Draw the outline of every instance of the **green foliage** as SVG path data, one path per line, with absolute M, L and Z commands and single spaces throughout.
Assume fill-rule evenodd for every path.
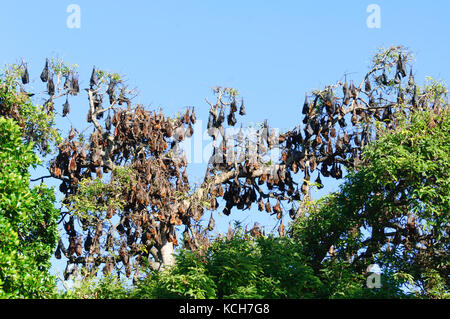
M 389 282 L 388 288 L 393 294 L 383 291 L 382 296 L 399 296 L 397 288 L 407 281 L 414 286 L 421 288 L 420 297 L 448 296 L 449 239 L 448 232 L 450 204 L 450 121 L 449 110 L 445 108 L 439 112 L 429 111 L 412 112 L 398 118 L 398 127 L 392 132 L 380 132 L 377 140 L 365 147 L 363 157 L 365 164 L 359 167 L 348 175 L 339 192 L 331 194 L 313 203 L 305 217 L 298 219 L 293 227 L 294 237 L 303 248 L 305 255 L 310 256 L 315 270 L 323 272 L 328 259 L 347 267 L 342 268 L 354 273 L 360 273 L 370 264 L 376 263 L 391 274 L 385 280 Z M 346 296 L 359 295 L 357 287 L 343 289 L 337 288 Z M 397 239 L 382 235 L 390 229 L 397 229 L 401 236 Z M 412 217 L 416 218 L 415 226 L 417 230 L 417 235 L 409 222 Z M 330 256 L 329 249 L 332 244 L 336 252 L 336 256 Z M 433 241 L 433 246 L 423 250 L 423 244 Z M 340 283 L 358 282 L 358 277 L 351 280 L 344 280 Z M 335 269 L 329 274 L 336 274 Z
M 21 87 L 20 78 L 24 69 L 17 65 L 11 65 L 5 69 L 0 79 L 0 116 L 14 119 L 22 129 L 24 142 L 34 142 L 34 149 L 38 150 L 43 155 L 50 153 L 51 149 L 49 143 L 58 144 L 63 141 L 57 129 L 54 128 L 55 124 L 55 117 L 53 112 L 46 112 L 43 106 L 32 103 L 30 97 L 24 92 L 20 90 Z
M 77 64 L 72 65 L 65 63 L 62 59 L 56 58 L 52 58 L 49 62 L 50 67 L 53 71 L 57 77 L 67 76 L 70 74 L 75 72 L 76 68 L 78 68 Z
M 103 70 L 96 70 L 98 81 L 102 83 L 106 84 L 110 83 L 107 81 L 113 81 L 114 83 L 118 83 L 122 81 L 123 81 L 121 77 L 118 73 L 110 73 Z
M 105 213 L 108 208 L 121 209 L 123 208 L 123 202 L 120 198 L 122 194 L 127 187 L 131 187 L 131 182 L 132 170 L 128 167 L 115 167 L 112 172 L 112 177 L 109 182 L 105 182 L 103 179 L 97 178 L 93 179 L 89 178 L 85 178 L 80 181 L 77 193 L 69 197 L 69 203 L 66 205 L 71 212 L 81 218 L 85 219 L 94 225 L 100 220 L 105 220 Z
M 411 53 L 401 46 L 392 46 L 387 49 L 383 47 L 379 49 L 372 59 L 372 63 L 371 68 L 385 67 L 390 71 L 392 67 L 396 65 L 400 52 L 403 56 L 404 61 L 408 63 L 412 61 L 414 57 Z
M 55 297 L 59 299 L 124 299 L 130 297 L 130 290 L 126 287 L 127 283 L 112 275 L 109 275 L 101 278 L 91 277 L 76 281 L 74 287 L 65 292 L 56 294 Z
M 57 224 L 58 212 L 53 205 L 55 200 L 53 191 L 42 184 L 30 190 L 28 168 L 39 164 L 39 159 L 33 152 L 33 144 L 22 144 L 22 130 L 13 120 L 0 117 L 0 178 L 0 298 L 42 298 L 53 292 L 54 286 L 54 279 L 47 273 L 50 266 L 49 260 L 58 239 Z
M 426 79 L 426 83 L 425 83 L 423 88 L 423 92 L 427 94 L 433 99 L 438 99 L 442 102 L 444 102 L 444 98 L 448 91 L 446 84 L 442 81 L 437 80 L 427 75 Z
M 405 293 L 401 288 L 404 281 L 395 277 L 393 273 L 386 271 L 380 274 L 380 278 L 381 288 L 368 288 L 367 285 L 368 274 L 365 274 L 351 265 L 349 262 L 345 261 L 327 259 L 322 265 L 320 277 L 324 286 L 323 296 L 332 299 L 387 299 L 400 298 L 404 299 L 413 297 L 413 295 Z
M 160 272 L 153 272 L 136 286 L 132 294 L 134 298 L 277 298 L 310 298 L 316 296 L 322 288 L 320 281 L 313 274 L 312 270 L 305 262 L 298 249 L 297 245 L 289 238 L 261 237 L 255 240 L 239 229 L 230 240 L 220 238 L 216 239 L 208 250 L 195 252 L 183 250 L 177 257 L 175 266 Z
M 111 276 L 99 280 L 89 279 L 59 297 L 64 298 L 118 298 L 151 299 L 157 298 L 172 299 L 184 298 L 196 299 L 222 298 L 226 299 L 297 298 L 408 298 L 399 288 L 403 282 L 402 278 L 396 278 L 390 273 L 382 274 L 382 289 L 370 289 L 366 287 L 366 277 L 362 272 L 357 272 L 344 262 L 328 261 L 324 263 L 320 273 L 316 275 L 301 251 L 302 247 L 291 238 L 261 237 L 254 239 L 239 229 L 231 239 L 216 239 L 209 250 L 201 252 L 182 250 L 177 257 L 175 266 L 159 271 L 150 270 L 144 279 L 138 280 L 135 286 L 126 288 L 126 284 Z
M 165 298 L 176 299 L 180 298 L 207 299 L 216 298 L 216 286 L 213 280 L 209 277 L 204 264 L 197 258 L 195 254 L 190 251 L 182 251 L 178 257 L 176 266 L 163 270 L 159 272 L 155 271 L 151 271 L 147 277 L 138 283 L 132 294 L 132 298 L 144 298 L 148 299 L 155 298 Z
M 448 91 L 444 83 L 431 79 L 418 91 L 421 101 L 433 101 L 433 110 L 427 110 L 428 105 L 420 104 L 426 111 L 396 110 L 395 129 L 383 131 L 381 122 L 375 124 L 377 140 L 364 147 L 361 165 L 350 171 L 339 190 L 307 205 L 307 212 L 292 223 L 289 237 L 260 236 L 253 238 L 238 225 L 232 238 L 217 237 L 209 247 L 195 251 L 181 250 L 176 257 L 176 265 L 160 271 L 141 269 L 145 276 L 140 279 L 135 277 L 133 286 L 111 275 L 99 279 L 87 276 L 66 292 L 55 294 L 55 281 L 48 273 L 50 257 L 58 240 L 57 225 L 58 212 L 54 207 L 54 191 L 42 184 L 30 190 L 28 169 L 41 163 L 34 150 L 38 150 L 46 156 L 51 150 L 48 143 L 61 143 L 61 138 L 54 126 L 53 110 L 32 103 L 20 82 L 23 66 L 13 65 L 5 70 L 0 80 L 0 218 L 0 298 L 43 298 L 47 297 L 108 299 L 125 298 L 338 298 L 449 298 L 449 269 L 450 153 L 450 115 L 445 97 Z M 65 203 L 70 213 L 90 222 L 89 228 L 106 219 L 105 212 L 124 209 L 125 204 L 120 199 L 125 191 L 135 186 L 130 168 L 114 168 L 107 183 L 102 179 L 80 179 L 76 193 Z M 400 53 L 407 64 L 413 57 L 402 47 L 378 51 L 373 60 L 372 72 L 390 71 L 395 67 Z M 371 264 L 381 265 L 381 288 L 367 288 L 367 267 Z M 76 65 L 72 66 L 54 58 L 50 63 L 59 83 L 60 79 L 74 72 Z M 96 69 L 98 83 L 123 82 L 119 75 Z M 236 99 L 239 93 L 236 89 L 216 87 L 213 92 L 229 102 Z M 390 92 L 395 88 L 393 80 L 380 89 Z M 413 293 L 406 293 L 401 289 L 406 285 L 413 288 Z M 401 236 L 396 243 L 393 235 L 384 235 L 393 231 Z M 316 106 L 318 111 L 325 106 L 321 97 Z M 315 95 L 323 96 L 328 91 L 313 91 Z M 414 228 L 409 223 L 411 217 L 417 218 Z M 180 200 L 188 199 L 188 195 L 179 193 Z M 420 246 L 432 242 L 426 249 Z
M 207 267 L 218 288 L 218 297 L 223 298 L 307 298 L 312 296 L 311 292 L 315 291 L 320 287 L 320 283 L 313 275 L 312 269 L 308 267 L 297 246 L 289 238 L 260 237 L 253 241 L 250 237 L 239 229 L 230 240 L 218 239 L 212 245 L 207 255 Z
M 302 254 L 302 246 L 292 238 L 261 237 L 254 239 L 239 228 L 231 239 L 217 238 L 208 250 L 201 253 L 188 251 L 182 251 L 177 257 L 176 266 L 158 273 L 154 273 L 138 283 L 137 288 L 132 290 L 132 298 L 210 298 L 239 299 L 252 298 L 256 299 L 267 298 L 379 298 L 406 297 L 399 289 L 402 280 L 395 281 L 392 275 L 382 275 L 383 287 L 379 289 L 370 289 L 366 287 L 366 276 L 361 272 L 357 272 L 347 264 L 329 261 L 325 262 L 320 272 L 316 275 L 307 258 Z
M 438 271 L 432 269 L 428 269 L 424 274 L 424 279 L 426 290 L 426 296 L 430 298 L 437 299 L 450 299 L 450 291 L 448 285 L 445 280 Z
M 380 136 L 377 142 L 366 148 L 364 156 L 372 163 L 357 173 L 363 176 L 373 184 L 377 183 L 393 193 L 399 190 L 399 184 L 406 185 L 408 190 L 405 194 L 405 201 L 409 203 L 411 209 L 425 219 L 428 225 L 435 227 L 439 234 L 448 221 L 447 213 L 450 209 L 450 180 L 449 176 L 450 166 L 450 112 L 446 110 L 437 115 L 432 112 L 417 112 L 412 114 L 411 124 L 407 123 L 405 119 L 401 119 L 403 125 L 393 133 Z M 395 209 L 393 205 L 388 209 Z

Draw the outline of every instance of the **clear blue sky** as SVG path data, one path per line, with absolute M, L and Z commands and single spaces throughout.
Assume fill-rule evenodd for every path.
M 420 82 L 428 75 L 448 81 L 450 77 L 450 40 L 450 1 L 361 1 L 233 1 L 71 1 L 3 1 L 0 7 L 0 64 L 19 63 L 23 57 L 28 63 L 33 86 L 42 87 L 38 78 L 46 57 L 59 57 L 71 64 L 78 64 L 82 88 L 87 86 L 92 66 L 124 75 L 130 86 L 138 88 L 141 95 L 135 100 L 154 110 L 160 106 L 169 117 L 189 105 L 196 105 L 197 115 L 206 126 L 208 107 L 204 97 L 212 98 L 210 87 L 217 85 L 235 87 L 246 100 L 247 120 L 256 123 L 268 119 L 271 126 L 285 130 L 294 127 L 301 119 L 300 107 L 306 92 L 337 81 L 346 73 L 351 73 L 350 77 L 359 80 L 367 69 L 371 56 L 380 46 L 403 45 L 414 51 L 416 59 L 414 69 L 416 80 Z M 71 121 L 77 125 L 85 120 L 87 109 L 87 97 L 83 93 L 72 101 Z M 250 214 L 233 211 L 231 219 L 240 219 L 251 227 L 254 221 L 261 221 L 269 232 L 275 223 L 255 210 Z M 81 10 L 81 29 L 69 29 L 65 23 L 69 15 L 66 10 L 71 3 L 79 5 Z M 369 15 L 366 9 L 369 4 L 377 4 L 381 10 L 381 28 L 372 29 L 367 27 L 366 20 Z M 205 164 L 190 164 L 191 180 L 199 182 L 204 174 Z M 220 231 L 225 231 L 230 219 L 217 217 L 216 222 Z M 68 119 L 58 120 L 58 125 L 63 131 L 71 127 Z M 330 183 L 320 194 L 337 189 L 337 183 Z

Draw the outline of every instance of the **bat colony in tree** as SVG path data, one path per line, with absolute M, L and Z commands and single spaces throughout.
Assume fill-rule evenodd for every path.
M 209 135 L 221 144 L 215 148 L 208 164 L 205 180 L 199 188 L 191 190 L 186 171 L 187 161 L 178 144 L 193 134 L 192 126 L 196 120 L 193 106 L 178 118 L 168 118 L 161 112 L 148 111 L 140 105 L 133 106 L 127 88 L 121 80 L 93 68 L 87 92 L 89 104 L 86 121 L 94 125 L 88 140 L 76 138 L 78 131 L 72 127 L 68 137 L 58 146 L 59 154 L 51 161 L 50 174 L 61 181 L 59 190 L 65 195 L 64 203 L 69 207 L 79 191 L 81 182 L 87 179 L 100 178 L 109 173 L 109 185 L 123 185 L 96 197 L 90 211 L 72 215 L 63 225 L 68 237 L 68 247 L 60 240 L 56 253 L 57 258 L 64 254 L 69 264 L 82 264 L 93 274 L 97 274 L 98 267 L 103 264 L 103 273 L 124 272 L 128 278 L 134 269 L 138 276 L 139 264 L 149 261 L 154 269 L 173 264 L 173 247 L 178 245 L 177 226 L 184 226 L 183 247 L 193 250 L 208 246 L 208 232 L 215 227 L 212 213 L 206 230 L 198 226 L 205 209 L 219 209 L 218 199 L 222 197 L 225 203 L 224 214 L 229 215 L 234 206 L 239 210 L 249 209 L 255 202 L 259 210 L 274 214 L 279 221 L 279 234 L 284 235 L 283 215 L 288 214 L 292 220 L 305 213 L 305 204 L 309 199 L 309 191 L 312 181 L 322 188 L 322 177 L 341 178 L 344 169 L 361 164 L 361 148 L 375 138 L 379 129 L 388 130 L 396 126 L 395 113 L 429 108 L 430 94 L 418 92 L 411 70 L 407 77 L 408 54 L 402 47 L 393 47 L 375 56 L 373 66 L 360 83 L 344 80 L 306 96 L 300 110 L 304 117 L 301 123 L 293 129 L 280 134 L 265 121 L 253 136 L 246 136 L 241 128 L 233 137 L 225 136 L 226 129 L 237 124 L 236 113 L 243 117 L 246 113 L 244 102 L 233 89 L 217 87 L 214 91 L 217 101 L 211 103 L 207 127 Z M 57 92 L 66 97 L 62 109 L 63 117 L 70 113 L 69 96 L 79 94 L 77 73 L 70 71 L 63 75 L 65 80 L 62 85 L 54 83 L 51 67 L 47 60 L 40 79 L 47 84 L 48 100 L 45 105 L 53 112 Z M 272 149 L 280 149 L 278 162 L 266 162 L 263 157 Z M 129 180 L 123 182 L 117 167 L 128 167 Z M 22 80 L 24 84 L 29 82 L 26 65 Z M 255 226 L 250 232 L 256 236 L 262 234 Z M 434 110 L 439 111 L 439 103 L 433 103 Z M 383 124 L 377 128 L 373 120 Z M 123 204 L 115 204 L 114 199 Z

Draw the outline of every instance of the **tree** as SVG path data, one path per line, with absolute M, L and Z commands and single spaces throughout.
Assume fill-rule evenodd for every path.
M 54 206 L 55 199 L 53 190 L 43 184 L 30 188 L 30 175 L 27 169 L 38 166 L 41 162 L 35 151 L 45 155 L 50 151 L 50 142 L 59 140 L 59 135 L 53 127 L 53 114 L 44 113 L 42 106 L 33 104 L 30 100 L 30 95 L 23 90 L 21 80 L 26 83 L 27 75 L 22 68 L 16 65 L 6 68 L 0 80 L 0 236 L 0 298 L 42 298 L 53 292 L 55 287 L 53 278 L 49 274 L 50 258 L 54 251 L 58 237 L 57 224 L 60 212 Z
M 61 142 L 61 138 L 55 126 L 55 114 L 49 110 L 50 100 L 47 100 L 45 104 L 41 105 L 35 103 L 30 99 L 36 94 L 26 92 L 25 87 L 29 82 L 28 68 L 26 64 L 22 62 L 22 65 L 13 64 L 5 68 L 0 81 L 0 116 L 6 118 L 11 118 L 20 126 L 23 132 L 23 142 L 28 143 L 33 142 L 33 150 L 44 156 L 51 152 L 52 145 Z
M 175 226 L 180 225 L 189 217 L 185 216 L 187 208 L 182 200 L 189 188 L 185 167 L 188 163 L 177 148 L 179 142 L 184 139 L 185 134 L 192 134 L 191 123 L 195 123 L 195 113 L 187 111 L 183 117 L 175 119 L 166 118 L 162 113 L 149 112 L 139 105 L 132 107 L 127 88 L 117 75 L 94 69 L 92 73 L 88 91 L 89 107 L 87 122 L 93 123 L 94 128 L 87 142 L 72 128 L 67 139 L 58 145 L 58 156 L 51 162 L 50 171 L 53 177 L 63 180 L 59 190 L 66 195 L 64 201 L 70 212 L 70 218 L 65 227 L 69 240 L 69 246 L 66 250 L 61 240 L 58 249 L 69 259 L 69 263 L 78 263 L 87 265 L 91 274 L 97 273 L 98 264 L 104 263 L 103 273 L 110 274 L 118 263 L 122 264 L 127 278 L 131 275 L 132 267 L 135 257 L 139 260 L 143 254 L 153 256 L 152 267 L 157 268 L 174 263 L 173 244 L 177 242 Z M 60 88 L 56 85 L 56 93 L 61 89 L 67 96 L 75 92 L 72 84 L 66 87 Z M 75 230 L 74 217 L 82 223 L 83 237 Z M 104 95 L 108 95 L 110 104 L 107 108 L 102 106 Z M 170 149 L 167 139 L 173 136 L 175 136 Z M 62 76 L 72 76 L 71 84 L 75 75 L 63 74 Z M 127 109 L 119 108 L 123 104 L 127 104 Z M 83 250 L 88 254 L 87 258 L 82 256 Z M 111 130 L 113 124 L 115 131 Z
M 23 144 L 22 139 L 22 131 L 15 121 L 0 116 L 0 164 L 2 168 L 0 172 L 0 298 L 43 298 L 54 290 L 54 282 L 48 271 L 50 264 L 49 260 L 54 251 L 58 236 L 57 227 L 57 219 L 60 213 L 53 205 L 55 200 L 53 191 L 42 184 L 31 189 L 29 187 L 29 175 L 27 171 L 30 166 L 35 166 L 39 163 L 39 159 L 33 152 L 33 143 Z
M 391 273 L 420 289 L 419 294 L 429 297 L 440 297 L 449 296 L 449 237 L 450 181 L 449 177 L 450 137 L 450 120 L 448 108 L 441 107 L 443 90 L 435 83 L 427 90 L 438 92 L 432 108 L 418 112 L 413 111 L 395 116 L 399 126 L 389 132 L 380 132 L 378 139 L 364 148 L 363 163 L 355 168 L 346 178 L 339 192 L 323 198 L 310 207 L 307 217 L 297 220 L 293 232 L 299 243 L 313 260 L 317 271 L 324 267 L 324 258 L 333 263 L 346 262 L 348 267 L 357 273 L 364 273 L 369 264 L 378 264 L 387 273 Z M 320 237 L 321 241 L 313 240 Z
M 362 148 L 381 136 L 381 131 L 394 131 L 400 123 L 399 114 L 413 114 L 426 110 L 431 102 L 437 110 L 436 98 L 443 100 L 445 94 L 437 86 L 421 89 L 416 85 L 411 68 L 409 78 L 406 73 L 412 55 L 401 47 L 391 47 L 376 53 L 366 75 L 356 84 L 346 79 L 306 95 L 301 111 L 304 117 L 298 126 L 285 132 L 279 132 L 266 121 L 256 128 L 235 128 L 238 122 L 235 114 L 246 115 L 244 101 L 235 89 L 218 87 L 214 88 L 215 102 L 206 101 L 210 106 L 207 130 L 215 143 L 203 183 L 195 189 L 190 185 L 186 171 L 187 161 L 178 144 L 193 134 L 192 124 L 196 121 L 194 106 L 174 118 L 132 103 L 133 95 L 119 75 L 93 68 L 87 90 L 89 104 L 86 122 L 92 126 L 81 134 L 77 128 L 72 128 L 67 138 L 57 146 L 57 155 L 51 162 L 49 170 L 53 177 L 61 180 L 60 189 L 67 212 L 62 212 L 66 236 L 60 241 L 56 252 L 57 256 L 64 254 L 69 264 L 83 265 L 86 275 L 96 275 L 101 264 L 106 275 L 114 271 L 137 278 L 146 265 L 157 271 L 174 264 L 174 248 L 181 238 L 184 248 L 194 251 L 206 250 L 211 244 L 207 233 L 215 226 L 212 214 L 207 229 L 199 224 L 205 209 L 218 210 L 221 198 L 226 203 L 222 213 L 229 215 L 233 208 L 244 211 L 256 203 L 259 209 L 277 216 L 280 237 L 287 235 L 284 223 L 286 214 L 293 220 L 303 221 L 309 215 L 310 201 L 309 190 L 314 185 L 322 187 L 322 178 L 342 179 L 344 172 L 364 164 Z M 55 107 L 57 99 L 66 97 L 61 116 L 67 116 L 70 111 L 69 97 L 79 94 L 77 67 L 69 67 L 54 60 L 47 60 L 40 79 L 47 85 L 48 99 L 44 106 L 48 114 L 59 113 Z M 324 224 L 310 230 L 325 235 L 319 245 L 314 245 L 305 253 L 315 274 L 319 272 L 335 238 L 326 238 L 327 220 Z M 176 233 L 184 226 L 182 238 Z
M 425 85 L 424 92 L 434 100 L 432 106 L 395 113 L 393 120 L 397 124 L 389 130 L 381 130 L 383 123 L 375 123 L 378 138 L 363 147 L 360 162 L 349 171 L 339 192 L 331 194 L 305 206 L 305 212 L 293 222 L 286 237 L 264 237 L 257 225 L 247 232 L 238 229 L 234 235 L 231 227 L 227 238 L 218 237 L 208 249 L 195 254 L 184 252 L 178 257 L 176 267 L 167 272 L 147 280 L 141 289 L 145 296 L 197 297 L 196 293 L 213 289 L 211 296 L 222 298 L 277 298 L 281 297 L 298 298 L 318 297 L 337 298 L 408 298 L 412 296 L 430 298 L 449 298 L 449 224 L 448 215 L 450 200 L 449 158 L 450 154 L 449 110 L 445 103 L 446 88 L 437 81 Z M 383 271 L 380 288 L 373 289 L 367 286 L 368 266 L 378 264 Z M 402 291 L 403 283 L 409 283 L 411 288 L 420 288 L 412 293 Z
M 131 298 L 136 299 L 171 298 L 199 298 L 203 299 L 216 298 L 230 299 L 261 298 L 275 298 L 405 298 L 410 297 L 400 290 L 401 281 L 387 275 L 383 275 L 383 289 L 371 289 L 364 285 L 366 279 L 364 274 L 356 271 L 344 263 L 330 263 L 324 264 L 320 273 L 316 274 L 304 253 L 303 248 L 296 239 L 290 237 L 266 236 L 256 233 L 256 229 L 247 232 L 238 224 L 227 237 L 218 237 L 213 241 L 208 249 L 203 248 L 196 251 L 180 250 L 174 266 L 159 271 L 149 270 L 144 279 L 139 280 L 131 287 L 120 281 L 117 277 L 108 276 L 83 281 L 80 286 L 62 295 L 63 298 L 71 297 L 86 298 Z

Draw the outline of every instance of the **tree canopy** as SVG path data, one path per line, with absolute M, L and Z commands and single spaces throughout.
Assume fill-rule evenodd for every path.
M 363 273 L 369 264 L 377 264 L 385 271 L 405 280 L 421 289 L 421 293 L 429 295 L 448 293 L 449 281 L 449 227 L 448 216 L 450 199 L 449 178 L 449 109 L 440 108 L 436 105 L 435 109 L 398 115 L 398 126 L 395 130 L 381 133 L 378 139 L 364 148 L 363 156 L 364 162 L 349 173 L 339 192 L 324 197 L 310 206 L 308 216 L 297 221 L 293 227 L 293 236 L 297 238 L 315 260 L 316 267 L 322 267 L 324 257 L 333 262 L 348 263 L 353 271 Z
M 59 211 L 54 207 L 55 199 L 53 191 L 44 185 L 40 185 L 30 189 L 28 168 L 36 165 L 40 162 L 38 157 L 33 153 L 33 143 L 24 144 L 22 138 L 22 131 L 18 124 L 11 119 L 0 117 L 0 256 L 0 298 L 43 298 L 54 291 L 54 281 L 48 273 L 50 265 L 49 259 L 53 253 L 58 238 L 57 223 L 59 216 Z
M 444 213 L 448 212 L 449 196 L 448 186 L 449 126 L 449 113 L 447 109 L 437 110 L 427 110 L 411 114 L 409 118 L 404 114 L 398 114 L 398 125 L 394 131 L 385 132 L 363 149 L 363 161 L 346 175 L 339 191 L 312 202 L 306 208 L 305 214 L 292 221 L 285 236 L 263 235 L 257 226 L 245 231 L 239 224 L 229 230 L 226 235 L 215 238 L 209 247 L 195 251 L 183 250 L 177 256 L 175 266 L 160 272 L 150 272 L 143 281 L 139 281 L 133 289 L 126 290 L 112 278 L 78 288 L 74 293 L 110 298 L 241 298 L 411 298 L 415 297 L 438 298 L 448 298 L 448 265 L 449 225 Z M 373 289 L 367 286 L 368 266 L 378 264 L 381 271 L 380 287 Z M 108 286 L 117 287 L 114 291 L 101 291 L 100 287 Z M 423 171 L 431 178 L 427 183 Z
M 41 185 L 40 207 L 47 214 L 45 225 L 55 225 L 58 214 L 64 229 L 56 246 L 55 258 L 67 260 L 66 279 L 76 268 L 81 267 L 84 286 L 65 296 L 89 295 L 110 297 L 273 298 L 407 297 L 402 289 L 405 282 L 418 289 L 417 296 L 436 297 L 448 296 L 449 176 L 448 91 L 444 84 L 431 80 L 421 86 L 415 81 L 411 64 L 412 54 L 400 45 L 376 52 L 366 74 L 359 80 L 345 79 L 307 94 L 299 111 L 303 116 L 302 122 L 284 133 L 270 126 L 268 120 L 255 127 L 245 127 L 237 121 L 247 115 L 243 98 L 235 88 L 213 88 L 214 102 L 205 99 L 210 108 L 207 129 L 214 146 L 202 183 L 194 188 L 187 173 L 188 162 L 180 144 L 192 136 L 196 119 L 195 106 L 173 117 L 132 102 L 135 94 L 120 76 L 94 67 L 89 79 L 86 129 L 71 127 L 65 140 L 60 138 L 54 123 L 55 115 L 70 116 L 71 97 L 84 93 L 79 88 L 77 67 L 55 59 L 46 60 L 40 79 L 46 90 L 44 106 L 33 105 L 28 88 L 28 68 L 26 64 L 9 68 L 3 80 L 0 115 L 19 130 L 14 143 L 21 143 L 32 160 L 21 162 L 21 176 L 28 181 L 27 168 L 38 163 L 34 151 L 46 155 L 55 152 L 48 165 L 51 177 L 58 181 L 64 209 L 55 210 L 50 190 Z M 278 234 L 265 234 L 257 224 L 251 229 L 229 228 L 228 234 L 211 239 L 210 232 L 216 227 L 212 212 L 220 210 L 224 214 L 251 209 L 253 204 L 278 220 Z M 310 195 L 311 188 L 322 188 L 328 179 L 343 180 L 340 190 L 314 202 Z M 383 272 L 383 288 L 371 289 L 365 284 L 369 265 L 378 264 Z M 47 245 L 43 252 L 56 243 L 55 231 L 38 238 Z M 127 291 L 121 280 L 133 278 L 133 289 Z M 96 287 L 93 283 L 98 275 L 106 277 Z M 9 155 L 4 163 L 14 163 L 14 158 Z M 204 213 L 210 210 L 207 226 Z M 23 191 L 29 190 L 28 184 L 22 184 Z

